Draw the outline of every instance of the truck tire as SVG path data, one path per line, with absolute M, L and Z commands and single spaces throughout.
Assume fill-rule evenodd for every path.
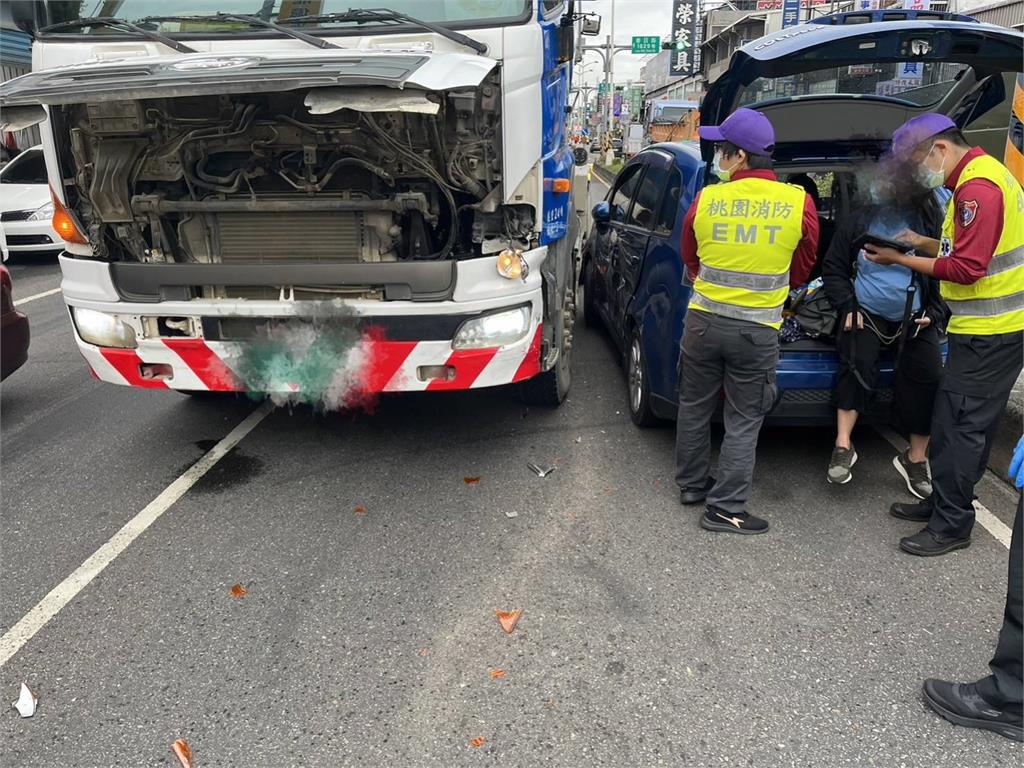
M 638 328 L 633 328 L 626 354 L 627 396 L 631 419 L 637 426 L 644 427 L 654 426 L 660 422 L 651 408 L 651 400 L 650 383 L 646 365 L 641 336 Z
M 557 361 L 553 368 L 518 384 L 521 401 L 529 405 L 548 407 L 557 407 L 563 402 L 568 393 L 571 382 L 571 354 L 573 343 L 573 327 L 575 316 L 575 303 L 572 290 L 563 298 L 562 323 L 555 328 L 555 342 L 559 345 L 560 353 Z

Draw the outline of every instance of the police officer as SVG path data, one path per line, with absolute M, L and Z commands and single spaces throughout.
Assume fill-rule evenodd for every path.
M 1022 516 L 1024 512 L 1024 495 L 1019 500 L 1013 524 L 1009 555 L 1008 583 L 1003 622 L 998 638 L 995 654 L 989 664 L 991 674 L 973 683 L 957 683 L 934 679 L 924 680 L 923 696 L 926 703 L 941 716 L 958 725 L 990 730 L 1017 741 L 1024 741 L 1024 626 L 1024 554 L 1022 550 Z M 1018 489 L 1024 488 L 1024 436 L 1017 445 L 1009 473 L 1011 480 Z
M 683 504 L 707 503 L 701 526 L 707 530 L 745 534 L 764 534 L 769 524 L 746 510 L 754 467 L 756 445 L 762 421 L 774 402 L 782 309 L 790 287 L 804 283 L 815 263 L 819 228 L 816 206 L 803 188 L 779 182 L 772 169 L 771 156 L 775 142 L 773 126 L 762 113 L 741 107 L 718 126 L 700 127 L 700 138 L 717 143 L 713 171 L 723 183 L 705 187 L 695 199 L 685 218 L 682 247 L 683 260 L 694 284 L 686 317 L 680 357 L 680 391 L 677 427 L 677 478 Z M 710 422 L 724 388 L 724 434 L 716 480 L 710 479 Z
M 933 415 L 930 455 L 933 495 L 919 504 L 894 503 L 889 510 L 897 518 L 928 523 L 918 534 L 901 539 L 900 548 L 913 555 L 936 556 L 969 546 L 975 515 L 973 507 L 974 487 L 985 470 L 999 420 L 1024 363 L 1024 191 L 1007 169 L 979 148 L 971 148 L 954 122 L 944 115 L 928 114 L 909 120 L 893 134 L 893 155 L 916 162 L 922 182 L 933 189 L 943 184 L 955 193 L 946 212 L 940 241 L 907 230 L 895 236 L 925 256 L 866 246 L 869 258 L 881 264 L 899 264 L 940 280 L 940 290 L 952 314 L 948 326 L 948 356 Z

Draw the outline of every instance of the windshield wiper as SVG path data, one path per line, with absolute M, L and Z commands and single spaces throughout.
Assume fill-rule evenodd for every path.
M 286 36 L 301 40 L 309 44 L 322 49 L 330 48 L 335 49 L 340 47 L 321 38 L 268 21 L 255 16 L 219 13 L 210 15 L 149 16 L 138 20 L 139 23 L 173 21 L 181 22 L 194 21 L 198 22 L 214 20 L 221 21 L 233 21 L 274 30 Z
M 160 33 L 145 29 L 127 20 L 111 17 L 85 17 L 47 26 L 39 29 L 38 32 L 43 34 L 81 28 L 102 26 L 130 31 L 171 48 L 181 53 L 198 53 L 198 51 Z
M 474 50 L 480 54 L 485 54 L 488 49 L 486 45 L 474 39 L 436 23 L 424 21 L 401 12 L 385 8 L 377 9 L 354 9 L 344 12 L 293 17 L 283 20 L 284 23 L 315 24 L 319 23 L 342 22 L 366 23 L 391 21 L 411 24 L 435 33 Z

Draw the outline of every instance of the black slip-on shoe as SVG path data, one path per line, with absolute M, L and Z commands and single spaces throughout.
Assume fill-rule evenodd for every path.
M 769 528 L 769 522 L 747 513 L 727 514 L 711 509 L 707 509 L 700 522 L 702 528 L 711 531 L 736 533 L 746 535 L 754 535 L 766 533 Z
M 1005 737 L 1019 742 L 1024 741 L 1024 724 L 1021 713 L 1003 710 L 989 703 L 978 693 L 976 683 L 963 684 L 931 679 L 926 679 L 923 685 L 923 697 L 927 705 L 945 719 L 957 725 L 993 731 Z
M 709 477 L 706 481 L 705 485 L 703 489 L 689 488 L 683 488 L 680 492 L 680 503 L 683 505 L 692 505 L 700 503 L 706 499 L 708 493 L 714 485 L 715 481 L 714 478 Z
M 902 538 L 899 545 L 901 550 L 910 554 L 923 557 L 940 556 L 969 546 L 971 542 L 970 537 L 961 538 L 948 536 L 936 533 L 925 527 L 923 530 L 912 536 Z
M 931 518 L 933 508 L 930 501 L 916 503 L 906 503 L 898 502 L 891 505 L 889 511 L 892 516 L 900 519 L 925 523 L 929 522 Z

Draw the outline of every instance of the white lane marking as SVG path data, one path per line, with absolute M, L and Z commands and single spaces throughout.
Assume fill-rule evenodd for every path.
M 47 297 L 61 292 L 61 288 L 57 286 L 57 288 L 31 295 L 15 301 L 14 306 L 19 306 L 38 299 Z
M 974 500 L 977 522 L 983 526 L 988 532 L 1008 549 L 1010 545 L 1011 535 L 1011 529 L 978 500 Z M 875 426 L 876 431 L 894 447 L 899 451 L 905 450 L 907 446 L 906 442 L 888 427 L 881 427 Z M 983 479 L 987 479 L 987 473 Z
M 0 638 L 0 668 L 120 554 L 178 500 L 222 458 L 260 423 L 274 409 L 271 401 L 265 401 L 193 465 L 180 476 L 88 558 L 72 573 L 58 585 Z

